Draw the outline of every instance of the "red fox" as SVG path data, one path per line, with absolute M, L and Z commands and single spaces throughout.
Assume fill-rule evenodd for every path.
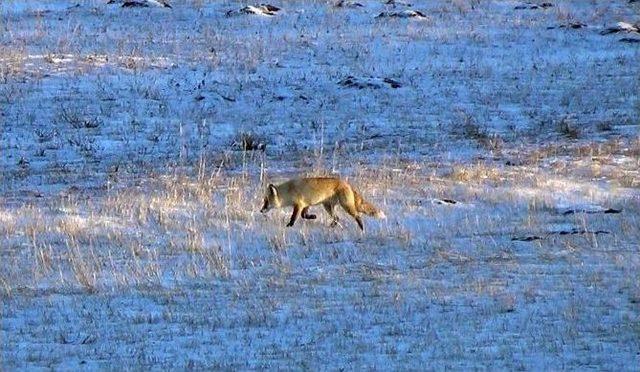
M 339 204 L 350 215 L 355 219 L 360 229 L 364 231 L 364 227 L 360 213 L 383 219 L 386 218 L 383 212 L 364 200 L 361 195 L 357 192 L 346 182 L 337 178 L 300 178 L 291 180 L 276 186 L 272 184 L 268 185 L 261 213 L 265 213 L 272 209 L 293 206 L 293 212 L 287 227 L 292 227 L 300 215 L 303 219 L 316 219 L 316 215 L 308 213 L 309 206 L 322 204 L 325 209 L 332 219 L 331 227 L 338 225 L 338 217 L 335 213 L 335 206 Z

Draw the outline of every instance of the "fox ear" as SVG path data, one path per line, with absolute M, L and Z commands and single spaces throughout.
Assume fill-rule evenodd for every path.
M 276 187 L 272 184 L 269 184 L 268 187 L 269 192 L 274 196 L 277 196 L 277 191 Z

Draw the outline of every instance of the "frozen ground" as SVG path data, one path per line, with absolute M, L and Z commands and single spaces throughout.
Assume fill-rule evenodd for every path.
M 0 268 L 2 368 L 165 368 L 456 369 L 574 369 L 639 370 L 640 360 L 640 51 L 637 34 L 599 34 L 619 21 L 640 22 L 639 6 L 625 1 L 553 1 L 553 8 L 517 9 L 524 1 L 414 1 L 423 18 L 376 17 L 409 8 L 362 0 L 362 7 L 334 7 L 332 1 L 306 0 L 273 3 L 283 8 L 273 17 L 235 13 L 246 4 L 232 1 L 175 1 L 172 8 L 125 9 L 99 1 L 4 1 L 0 3 Z M 346 177 L 390 218 L 366 221 L 367 233 L 360 234 L 351 220 L 332 230 L 324 217 L 285 229 L 286 213 L 257 214 L 264 185 L 295 175 L 332 173 Z

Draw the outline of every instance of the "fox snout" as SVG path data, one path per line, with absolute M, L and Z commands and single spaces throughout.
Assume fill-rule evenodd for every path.
M 269 203 L 267 198 L 266 197 L 263 199 L 262 208 L 260 209 L 260 213 L 264 214 L 265 213 L 269 210 Z

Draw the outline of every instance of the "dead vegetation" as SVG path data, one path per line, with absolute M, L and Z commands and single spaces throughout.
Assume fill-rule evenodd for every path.
M 275 213 L 266 218 L 257 213 L 262 195 L 262 181 L 246 174 L 232 175 L 216 166 L 203 164 L 196 175 L 181 174 L 158 176 L 149 175 L 129 181 L 133 186 L 120 186 L 100 198 L 80 199 L 64 197 L 53 203 L 57 209 L 35 208 L 16 210 L 4 208 L 2 238 L 5 243 L 19 241 L 21 236 L 29 237 L 31 249 L 29 255 L 5 252 L 18 265 L 3 272 L 3 285 L 10 293 L 46 280 L 52 287 L 73 285 L 94 293 L 115 286 L 160 285 L 163 275 L 183 273 L 193 278 L 228 277 L 232 269 L 257 253 L 251 246 L 261 240 L 281 255 L 294 247 L 323 245 L 340 235 L 357 236 L 357 231 L 348 225 L 330 229 L 326 216 L 287 230 L 280 221 L 289 212 Z M 474 215 L 485 215 L 495 204 L 507 208 L 519 208 L 523 205 L 551 205 L 563 194 L 572 195 L 576 181 L 561 178 L 557 170 L 543 166 L 545 160 L 536 154 L 538 168 L 525 167 L 507 168 L 492 163 L 458 164 L 443 168 L 435 174 L 412 163 L 403 163 L 374 168 L 362 167 L 348 180 L 391 217 L 389 222 L 373 223 L 372 240 L 379 234 L 388 244 L 411 245 L 416 236 L 425 233 L 421 224 L 406 226 L 406 220 L 425 213 L 430 224 L 442 219 L 435 211 L 444 208 L 471 209 L 463 221 Z M 603 157 L 616 153 L 634 151 L 628 145 L 612 142 L 590 149 L 592 156 Z M 599 191 L 586 180 L 580 187 L 596 199 L 626 198 L 624 189 L 617 193 Z M 486 223 L 462 222 L 469 230 L 464 234 L 491 234 L 493 222 Z M 513 240 L 532 241 L 540 225 L 529 235 L 515 236 Z M 449 227 L 435 233 L 444 239 L 454 233 Z M 430 203 L 433 198 L 458 201 L 450 203 Z M 588 226 L 586 231 L 598 235 L 602 229 Z M 575 148 L 574 154 L 585 154 L 587 147 Z M 270 179 L 282 179 L 288 176 L 271 174 Z M 634 210 L 624 210 L 624 215 L 633 216 Z M 584 227 L 576 226 L 573 231 L 583 231 Z M 621 207 L 617 201 L 611 208 Z M 537 208 L 528 212 L 536 214 Z
M 9 13 L 0 40 L 0 236 L 0 296 L 3 300 L 3 362 L 10 368 L 107 369 L 111 368 L 222 369 L 366 369 L 373 365 L 415 367 L 423 356 L 434 369 L 469 369 L 479 364 L 507 370 L 548 367 L 623 369 L 636 354 L 637 260 L 640 139 L 635 132 L 640 106 L 624 93 L 637 91 L 636 56 L 631 48 L 594 30 L 624 9 L 607 3 L 562 2 L 550 7 L 535 3 L 484 2 L 455 0 L 435 3 L 322 1 L 292 2 L 261 17 L 235 4 L 197 0 L 175 3 L 175 9 L 128 9 L 85 1 L 68 8 L 42 2 L 19 15 Z M 343 176 L 389 217 L 387 221 L 366 220 L 367 234 L 348 223 L 332 228 L 324 210 L 315 210 L 319 218 L 284 228 L 289 210 L 264 216 L 258 213 L 265 184 L 303 175 Z M 231 7 L 238 16 L 224 17 Z

